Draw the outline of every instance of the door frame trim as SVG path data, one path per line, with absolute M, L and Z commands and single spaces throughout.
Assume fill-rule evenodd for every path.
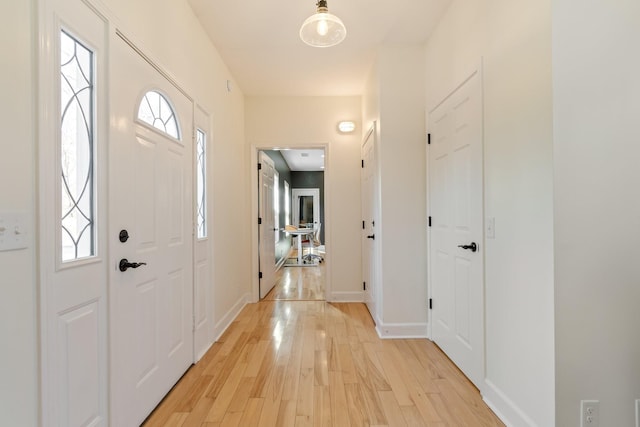
M 322 143 L 306 145 L 279 145 L 275 146 L 269 143 L 252 143 L 250 160 L 248 166 L 250 170 L 250 182 L 249 180 L 251 203 L 250 201 L 251 244 L 251 269 L 252 273 L 251 286 L 251 302 L 256 303 L 260 301 L 259 286 L 259 256 L 258 237 L 259 233 L 257 217 L 259 211 L 258 200 L 258 171 L 256 166 L 258 162 L 260 151 L 277 149 L 323 149 L 325 153 L 324 186 L 324 196 L 325 222 L 331 221 L 331 190 L 329 177 L 331 176 L 330 151 L 330 144 L 326 143 Z M 331 264 L 331 230 L 323 225 L 325 229 L 325 239 L 324 243 L 326 248 L 325 261 L 325 300 L 328 302 L 332 301 Z

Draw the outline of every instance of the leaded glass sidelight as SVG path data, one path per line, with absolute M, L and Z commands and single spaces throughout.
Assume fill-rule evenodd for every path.
M 206 143 L 206 134 L 201 130 L 197 128 L 196 135 L 196 141 L 197 171 L 196 170 L 197 178 L 197 238 L 203 238 L 207 237 L 206 204 Z
M 62 261 L 70 261 L 95 255 L 95 203 L 94 150 L 95 146 L 94 121 L 94 77 L 94 53 L 75 38 L 61 30 L 60 41 L 60 69 L 61 131 L 60 138 L 61 170 L 61 229 Z
M 149 91 L 144 96 L 140 103 L 138 111 L 138 119 L 150 125 L 176 139 L 180 139 L 179 130 L 176 116 L 173 109 L 165 97 L 157 91 Z

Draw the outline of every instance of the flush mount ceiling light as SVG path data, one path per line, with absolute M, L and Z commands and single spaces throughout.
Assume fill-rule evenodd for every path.
M 355 129 L 355 123 L 352 121 L 342 121 L 338 123 L 338 130 L 342 133 L 350 133 L 354 131 Z
M 342 42 L 346 36 L 346 28 L 340 19 L 336 16 L 328 12 L 327 0 L 318 0 L 316 4 L 317 8 L 317 12 L 305 20 L 300 30 L 300 36 L 303 42 L 314 47 L 329 47 L 334 46 Z

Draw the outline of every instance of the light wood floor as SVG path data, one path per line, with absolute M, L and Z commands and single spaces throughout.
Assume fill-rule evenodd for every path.
M 425 339 L 399 340 L 380 340 L 364 304 L 337 304 L 315 301 L 264 301 L 259 303 L 247 305 L 221 338 L 196 366 L 191 368 L 147 420 L 144 426 L 374 426 L 499 426 L 503 425 L 484 403 L 476 389 L 434 344 Z
M 325 300 L 324 288 L 325 280 L 325 263 L 321 263 L 315 266 L 303 267 L 284 267 L 279 270 L 276 275 L 276 283 L 273 289 L 267 295 L 264 299 L 267 300 Z

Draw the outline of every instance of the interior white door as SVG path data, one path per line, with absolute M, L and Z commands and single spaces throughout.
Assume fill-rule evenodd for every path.
M 367 306 L 374 321 L 377 319 L 376 308 L 376 268 L 375 255 L 376 251 L 375 230 L 376 217 L 375 176 L 376 165 L 375 146 L 375 125 L 367 134 L 361 148 L 362 161 L 361 178 L 361 193 L 363 221 L 362 244 L 362 256 L 364 299 Z
M 192 209 L 193 109 L 191 101 L 118 36 L 112 38 L 111 77 L 112 130 L 109 155 L 110 235 L 110 259 L 113 270 L 110 281 L 111 386 L 112 424 L 120 426 L 139 425 L 155 407 L 193 362 L 193 213 Z M 148 91 L 156 91 L 165 97 L 175 113 L 179 135 L 176 139 L 157 129 L 165 124 L 171 132 L 171 111 L 156 98 L 150 99 L 149 108 L 155 108 L 153 126 L 138 119 L 139 106 Z M 147 263 L 139 267 L 120 271 L 120 263 L 125 259 L 132 263 Z M 129 237 L 124 243 L 119 237 L 121 230 L 127 230 Z
M 484 355 L 483 228 L 482 99 L 480 75 L 476 72 L 463 84 L 430 113 L 429 124 L 431 143 L 428 150 L 429 160 L 429 198 L 432 223 L 430 239 L 430 275 L 432 306 L 432 331 L 433 339 L 467 376 L 479 387 L 483 378 Z
M 194 111 L 194 119 L 196 128 L 195 143 L 196 147 L 194 164 L 195 170 L 194 208 L 196 229 L 194 244 L 194 293 L 193 298 L 194 320 L 194 351 L 195 361 L 199 360 L 206 352 L 214 341 L 213 332 L 214 327 L 213 316 L 213 282 L 211 260 L 211 240 L 210 236 L 211 228 L 209 222 L 209 197 L 207 177 L 208 160 L 210 143 L 210 115 L 197 105 Z
M 260 298 L 264 298 L 275 285 L 275 274 L 276 270 L 275 251 L 274 216 L 274 176 L 275 168 L 273 160 L 265 153 L 261 151 L 260 153 L 259 194 L 259 213 L 261 220 L 259 227 L 259 267 L 262 275 L 259 281 L 260 287 Z

